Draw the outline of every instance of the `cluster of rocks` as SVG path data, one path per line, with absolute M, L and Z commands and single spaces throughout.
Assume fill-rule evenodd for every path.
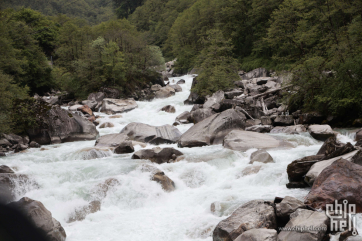
M 330 232 L 330 218 L 322 211 L 318 211 L 299 200 L 293 197 L 287 196 L 284 198 L 277 198 L 273 201 L 253 200 L 246 203 L 238 208 L 227 218 L 218 223 L 213 232 L 213 241 L 238 241 L 261 240 L 265 241 L 300 240 L 313 240 L 315 241 L 328 240 L 330 235 L 335 235 L 336 232 Z M 348 226 L 339 235 L 339 240 L 346 240 L 347 237 L 352 236 L 352 232 L 348 231 Z M 340 221 L 347 221 L 345 218 Z M 213 211 L 213 204 L 211 208 Z M 314 227 L 309 229 L 308 227 Z
M 5 153 L 13 152 L 17 153 L 25 150 L 31 147 L 34 148 L 40 148 L 40 144 L 34 141 L 30 141 L 29 137 L 27 136 L 21 136 L 13 134 L 3 134 L 1 135 L 0 144 L 0 156 L 5 156 L 6 154 Z

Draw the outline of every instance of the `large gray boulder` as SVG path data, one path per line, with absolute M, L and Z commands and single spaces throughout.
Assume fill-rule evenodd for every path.
M 254 162 L 267 163 L 275 163 L 275 162 L 269 153 L 264 150 L 259 150 L 257 151 L 252 153 L 250 157 L 250 161 L 249 164 L 253 164 Z
M 214 110 L 219 110 L 220 108 L 220 104 L 223 99 L 224 101 L 224 92 L 220 90 L 216 92 L 210 97 L 208 97 L 203 106 L 203 108 L 210 108 Z
M 309 227 L 314 227 L 314 230 L 303 230 L 303 233 L 299 230 L 289 230 L 281 231 L 278 236 L 278 241 L 302 240 L 309 241 L 321 241 L 326 233 L 329 223 L 329 219 L 324 212 L 313 211 L 309 210 L 302 209 L 298 209 L 290 215 L 290 220 L 284 228 Z
M 268 71 L 264 68 L 259 68 L 255 69 L 249 72 L 245 73 L 240 77 L 244 80 L 254 79 L 252 78 L 267 77 L 268 75 Z
M 105 93 L 101 92 L 96 92 L 98 93 L 93 93 L 89 94 L 88 99 L 89 102 L 90 100 L 93 104 L 93 102 L 97 102 L 97 104 L 94 108 L 94 110 L 100 110 L 98 109 L 102 106 L 102 102 L 105 97 Z M 89 106 L 88 103 L 87 105 Z
M 262 133 L 267 133 L 271 132 L 271 131 L 273 128 L 273 126 L 269 125 L 253 125 L 255 126 L 248 127 L 244 130 L 248 131 Z
M 156 148 L 148 149 L 143 149 L 138 151 L 133 154 L 132 159 L 146 159 L 159 164 L 176 160 L 177 158 L 178 157 L 183 155 L 183 153 L 173 148 L 166 148 L 154 147 Z
M 175 85 L 167 85 L 170 87 L 174 89 L 176 93 L 177 92 L 182 92 L 182 87 L 177 84 L 173 84 Z
M 277 231 L 273 229 L 268 229 L 262 228 L 260 229 L 254 229 L 248 230 L 243 233 L 238 237 L 234 240 L 237 241 L 277 241 Z
M 120 133 L 126 134 L 132 140 L 145 143 L 149 143 L 158 145 L 166 143 L 175 143 L 179 140 L 181 136 L 181 132 L 176 128 L 170 125 L 157 126 L 153 126 L 141 123 L 129 123 Z
M 159 90 L 156 92 L 155 93 L 155 97 L 158 98 L 167 98 L 172 96 L 175 95 L 175 89 L 169 86 L 164 86 L 166 87 L 163 87 Z
M 191 112 L 190 114 L 190 118 L 193 122 L 194 124 L 198 123 L 207 118 L 215 114 L 215 112 L 210 108 L 201 108 Z
M 101 111 L 105 113 L 109 113 L 113 114 L 127 112 L 132 110 L 138 107 L 138 106 L 135 100 L 133 99 L 115 99 L 105 98 L 107 99 L 103 99 L 102 107 Z
M 8 206 L 18 210 L 24 214 L 34 226 L 40 230 L 49 240 L 54 241 L 64 241 L 66 238 L 66 234 L 64 229 L 60 223 L 54 218 L 52 216 L 51 212 L 45 208 L 45 207 L 41 202 L 25 197 L 16 202 L 11 202 Z
M 14 173 L 14 171 L 9 167 L 5 165 L 1 165 L 0 168 L 0 174 L 3 173 Z
M 324 141 L 331 137 L 335 136 L 336 134 L 329 125 L 310 125 L 308 128 L 308 132 L 309 132 L 311 136 L 317 140 Z
M 230 241 L 234 240 L 243 233 L 248 230 L 260 228 L 274 229 L 277 227 L 275 211 L 271 203 L 260 200 L 253 200 L 243 205 L 233 212 L 231 216 L 226 219 L 221 221 L 216 227 L 213 232 L 213 241 Z
M 278 126 L 273 128 L 270 132 L 271 133 L 275 133 L 275 134 L 279 133 L 290 134 L 297 134 L 302 133 L 307 131 L 304 125 L 294 125 L 292 126 L 284 126 L 286 127 Z
M 239 151 L 245 151 L 252 148 L 263 149 L 269 149 L 273 148 L 282 147 L 284 144 L 280 141 L 266 134 L 259 133 L 255 132 L 251 132 L 239 130 L 233 130 L 225 136 L 223 143 L 223 146 L 226 148 Z
M 177 122 L 181 124 L 187 124 L 189 123 L 190 113 L 189 111 L 186 111 L 180 114 L 180 115 L 176 117 L 175 122 Z
M 285 222 L 289 221 L 289 216 L 299 208 L 305 208 L 306 206 L 303 202 L 295 198 L 290 196 L 286 196 L 282 201 L 283 202 L 278 203 L 275 205 L 276 213 L 277 217 L 281 219 L 281 220 Z
M 314 182 L 319 175 L 323 170 L 331 165 L 336 161 L 342 158 L 343 159 L 350 161 L 355 154 L 357 154 L 358 150 L 355 150 L 355 151 L 345 154 L 341 156 L 335 157 L 328 160 L 321 161 L 317 162 L 310 168 L 308 172 L 305 176 L 304 181 L 310 185 L 311 186 L 312 186 Z
M 294 161 L 288 165 L 287 170 L 288 178 L 290 182 L 304 182 L 304 177 L 308 172 L 314 163 L 321 161 L 323 159 L 324 155 L 311 155 L 313 156 L 308 156 Z
M 134 152 L 134 148 L 131 139 L 125 134 L 110 134 L 102 136 L 96 140 L 95 146 L 99 148 L 108 148 L 114 151 L 114 153 L 119 154 L 128 153 L 132 153 Z
M 356 141 L 358 141 L 362 140 L 362 129 L 360 129 L 360 130 L 356 132 L 356 139 L 355 137 Z
M 192 147 L 209 145 L 220 144 L 222 143 L 224 138 L 230 131 L 244 129 L 245 127 L 245 116 L 239 112 L 233 109 L 229 109 L 221 113 L 215 114 L 194 125 L 187 131 L 182 135 L 178 143 L 179 147 Z
M 289 126 L 294 124 L 294 119 L 292 115 L 287 115 L 289 116 L 282 115 L 284 116 L 277 116 L 274 121 L 274 126 Z
M 77 114 L 65 110 L 58 106 L 52 106 L 44 115 L 42 120 L 44 123 L 42 129 L 41 127 L 27 130 L 29 136 L 31 141 L 35 141 L 41 145 L 52 144 L 67 142 L 90 140 L 95 140 L 99 134 L 94 124 L 89 121 L 84 117 Z

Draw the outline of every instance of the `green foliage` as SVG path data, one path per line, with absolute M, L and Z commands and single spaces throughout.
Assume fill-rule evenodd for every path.
M 225 90 L 233 86 L 234 81 L 238 80 L 239 78 L 237 74 L 238 66 L 237 61 L 231 57 L 232 49 L 231 40 L 225 40 L 223 35 L 221 31 L 217 29 L 207 31 L 207 36 L 203 40 L 205 47 L 201 52 L 197 60 L 197 67 L 202 70 L 198 77 L 198 82 L 193 90 L 197 92 L 202 96 L 205 96 L 213 93 L 219 90 Z
M 30 0 L 3 0 L 3 8 L 12 8 L 17 10 L 23 7 L 33 9 L 38 11 L 45 15 L 51 16 L 55 16 L 60 14 L 64 14 L 70 17 L 75 17 L 79 18 L 84 19 L 90 24 L 95 24 L 112 19 L 114 14 L 113 10 L 114 6 L 112 0 L 36 0 L 38 1 Z
M 114 7 L 118 18 L 126 18 L 135 11 L 137 7 L 141 6 L 144 1 L 145 0 L 113 0 Z
M 11 131 L 12 121 L 10 114 L 10 112 L 13 106 L 14 100 L 19 99 L 23 99 L 27 97 L 28 87 L 22 88 L 15 84 L 11 76 L 5 74 L 0 71 L 0 107 L 1 105 L 0 112 L 0 133 L 7 133 Z

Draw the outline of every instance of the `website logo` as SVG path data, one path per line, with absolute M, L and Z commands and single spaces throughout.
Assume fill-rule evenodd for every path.
M 330 219 L 330 227 L 331 231 L 342 232 L 347 231 L 345 230 L 352 231 L 352 235 L 355 236 L 358 234 L 356 228 L 356 205 L 354 204 L 348 204 L 348 200 L 343 200 L 343 204 L 338 204 L 337 200 L 336 199 L 334 204 L 327 204 L 326 207 L 326 214 Z

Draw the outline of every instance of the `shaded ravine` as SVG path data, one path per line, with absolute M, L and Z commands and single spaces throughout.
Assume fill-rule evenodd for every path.
M 153 240 L 158 241 L 181 240 L 212 240 L 211 234 L 215 226 L 241 204 L 254 199 L 272 199 L 276 196 L 293 196 L 302 200 L 310 189 L 287 189 L 285 185 L 288 181 L 286 170 L 287 165 L 294 160 L 306 156 L 315 154 L 322 145 L 307 133 L 299 135 L 278 134 L 274 136 L 291 142 L 295 148 L 286 150 L 269 150 L 276 163 L 264 164 L 260 172 L 252 175 L 241 177 L 241 171 L 248 166 L 250 154 L 256 149 L 251 149 L 244 153 L 224 149 L 221 145 L 191 148 L 177 148 L 177 144 L 169 145 L 161 145 L 161 147 L 174 147 L 185 154 L 185 160 L 175 163 L 168 163 L 157 165 L 145 160 L 131 160 L 132 154 L 117 155 L 107 151 L 89 153 L 88 149 L 94 146 L 95 141 L 74 142 L 47 146 L 42 146 L 47 150 L 31 149 L 24 153 L 16 154 L 0 159 L 1 163 L 16 169 L 18 173 L 27 174 L 39 184 L 39 189 L 18 193 L 17 199 L 26 196 L 41 201 L 52 213 L 55 218 L 60 221 L 66 232 L 68 241 L 83 240 Z M 138 102 L 139 108 L 123 114 L 121 118 L 114 118 L 99 112 L 101 124 L 108 121 L 114 124 L 113 128 L 98 129 L 101 135 L 120 132 L 130 122 L 139 122 L 157 126 L 174 123 L 175 117 L 185 111 L 190 111 L 193 106 L 186 106 L 182 103 L 189 95 L 193 76 L 184 76 L 170 80 L 186 79 L 186 84 L 181 85 L 183 91 L 166 99 L 157 99 L 151 102 Z M 95 186 L 112 177 L 118 179 L 120 184 L 111 189 L 102 201 L 101 211 L 88 215 L 85 220 L 67 224 L 66 221 L 75 208 L 85 205 L 96 198 Z M 145 163 L 156 166 L 175 182 L 176 190 L 169 193 L 165 192 L 158 183 L 151 181 L 149 174 L 141 171 L 140 166 Z M 174 105 L 177 112 L 172 114 L 158 111 L 165 105 Z M 215 215 L 210 210 L 210 204 L 217 201 L 222 209 Z M 190 128 L 192 124 L 176 126 L 183 133 Z M 343 135 L 337 136 L 343 142 L 352 141 L 350 137 Z M 93 156 L 99 156 L 95 159 L 89 159 Z M 151 148 L 155 146 L 149 145 L 145 148 Z M 142 149 L 139 145 L 136 150 Z

